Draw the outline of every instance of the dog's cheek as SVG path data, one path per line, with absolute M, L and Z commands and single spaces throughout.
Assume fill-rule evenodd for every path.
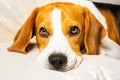
M 80 50 L 80 48 L 79 44 L 76 44 L 72 42 L 71 41 L 70 45 L 72 49 L 75 53 L 77 56 L 81 56 L 82 54 Z
M 37 35 L 36 33 L 36 38 L 37 44 L 41 52 L 48 44 L 48 42 L 49 40 L 45 38 L 41 38 L 38 33 Z
M 83 33 L 80 33 L 78 36 L 74 37 L 69 37 L 68 40 L 70 45 L 72 49 L 76 54 L 76 55 L 81 56 L 82 54 L 81 49 L 83 45 L 84 41 L 83 43 L 84 40 L 83 35 Z

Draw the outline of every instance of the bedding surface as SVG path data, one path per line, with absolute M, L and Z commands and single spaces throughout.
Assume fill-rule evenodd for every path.
M 15 52 L 9 52 L 6 50 L 7 48 L 11 43 L 11 42 L 9 43 L 0 43 L 0 80 L 120 80 L 120 60 L 118 59 L 117 59 L 103 55 L 98 55 L 94 56 L 86 55 L 83 56 L 83 61 L 79 67 L 73 70 L 68 71 L 66 72 L 62 72 L 46 69 L 42 68 L 39 64 L 38 60 L 37 60 L 39 53 L 39 51 L 36 45 L 33 48 L 28 54 L 22 54 Z

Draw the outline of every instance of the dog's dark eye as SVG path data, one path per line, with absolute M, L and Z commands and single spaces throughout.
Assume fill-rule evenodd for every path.
M 49 34 L 47 30 L 45 29 L 47 28 L 41 27 L 39 32 L 40 36 L 44 38 L 48 38 Z
M 76 26 L 74 26 L 70 28 L 69 34 L 71 37 L 74 36 L 78 35 L 80 33 L 80 29 Z

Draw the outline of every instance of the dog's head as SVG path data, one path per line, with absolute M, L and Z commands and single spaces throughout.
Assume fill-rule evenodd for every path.
M 39 49 L 40 49 L 39 62 L 43 65 L 48 68 L 53 69 L 64 71 L 74 68 L 79 65 L 82 59 L 82 51 L 85 47 L 87 55 L 88 54 L 99 54 L 100 47 L 102 39 L 105 34 L 105 31 L 103 27 L 95 17 L 87 8 L 77 5 L 70 3 L 52 3 L 54 4 L 49 4 L 45 6 L 38 8 L 34 9 L 32 13 L 22 27 L 18 32 L 15 37 L 14 42 L 10 48 L 7 50 L 14 51 L 25 53 L 26 51 L 26 47 L 27 47 L 29 43 L 31 38 L 35 35 L 36 35 L 36 38 Z

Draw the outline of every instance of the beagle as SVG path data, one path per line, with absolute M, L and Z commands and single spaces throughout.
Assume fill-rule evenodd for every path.
M 120 41 L 119 34 L 118 34 L 116 21 L 113 15 L 110 11 L 106 10 L 100 9 L 100 13 L 99 11 L 97 15 L 95 11 L 94 13 L 93 7 L 91 8 L 87 6 L 79 5 L 73 3 L 63 2 L 58 2 L 54 3 L 48 4 L 47 5 L 40 7 L 35 8 L 32 12 L 31 14 L 21 28 L 17 33 L 14 39 L 14 41 L 12 45 L 8 48 L 9 51 L 13 51 L 22 53 L 26 53 L 26 49 L 29 44 L 32 37 L 36 35 L 36 39 L 40 52 L 38 59 L 41 65 L 42 65 L 47 68 L 62 71 L 66 71 L 75 68 L 81 64 L 83 51 L 84 49 L 88 55 L 96 55 L 104 53 L 104 54 L 109 53 L 114 56 L 116 53 L 120 58 L 119 50 L 120 52 Z M 102 20 L 99 18 L 103 17 L 103 19 Z M 106 22 L 104 20 L 105 18 Z

